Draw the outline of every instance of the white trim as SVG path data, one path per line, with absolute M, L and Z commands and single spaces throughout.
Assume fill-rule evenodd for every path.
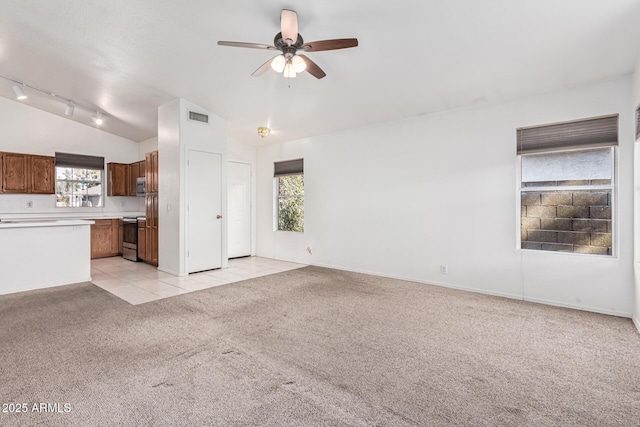
M 632 320 L 635 326 L 639 333 L 640 333 L 640 319 L 636 316 L 632 316 Z
M 615 316 L 619 317 L 632 318 L 632 314 L 628 312 L 622 312 L 615 310 L 609 310 L 580 305 L 570 304 L 548 300 L 543 299 L 531 298 L 526 297 L 525 301 L 560 307 L 585 311 Z
M 627 312 L 622 312 L 614 310 L 605 310 L 588 306 L 570 304 L 549 300 L 524 297 L 519 294 L 506 293 L 477 288 L 473 288 L 445 283 L 444 282 L 428 281 L 423 280 L 406 276 L 384 274 L 368 270 L 354 269 L 327 264 L 307 264 L 309 265 L 371 275 L 387 278 L 409 281 L 422 284 L 435 286 L 459 290 L 512 299 L 524 301 L 528 302 L 578 310 L 628 318 L 632 318 L 632 314 Z M 634 324 L 640 333 L 640 319 L 633 317 Z M 301 263 L 298 261 L 276 258 L 272 258 L 288 262 Z
M 157 270 L 163 272 L 179 277 L 188 276 L 188 274 L 180 274 L 180 273 L 169 269 L 158 267 L 157 266 Z

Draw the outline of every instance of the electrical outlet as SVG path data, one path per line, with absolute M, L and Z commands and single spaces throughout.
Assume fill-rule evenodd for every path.
M 307 251 L 310 255 L 312 254 L 312 250 L 310 246 L 309 246 L 305 249 L 307 249 Z
M 442 274 L 446 274 L 444 275 L 448 274 L 448 266 L 446 265 L 440 265 L 440 273 Z
M 27 201 L 27 208 L 33 208 L 33 201 Z

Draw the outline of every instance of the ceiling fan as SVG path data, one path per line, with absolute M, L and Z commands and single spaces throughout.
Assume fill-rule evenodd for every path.
M 270 68 L 279 73 L 283 73 L 285 78 L 294 78 L 298 74 L 306 71 L 318 79 L 325 77 L 326 73 L 314 62 L 305 55 L 297 53 L 301 51 L 307 53 L 356 47 L 359 41 L 355 38 L 335 39 L 310 42 L 305 43 L 302 37 L 298 32 L 297 12 L 291 10 L 283 9 L 281 15 L 281 31 L 275 36 L 273 45 L 225 41 L 218 41 L 218 45 L 225 46 L 281 51 L 281 53 L 267 61 L 252 73 L 252 76 L 259 76 Z

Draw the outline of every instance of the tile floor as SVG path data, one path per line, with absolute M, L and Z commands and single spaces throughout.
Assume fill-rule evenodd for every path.
M 224 269 L 212 270 L 181 277 L 162 272 L 150 265 L 140 262 L 136 263 L 126 260 L 121 257 L 112 257 L 92 260 L 91 267 L 92 283 L 134 305 L 204 289 L 299 268 L 306 265 L 258 257 L 248 257 L 229 260 L 229 267 Z

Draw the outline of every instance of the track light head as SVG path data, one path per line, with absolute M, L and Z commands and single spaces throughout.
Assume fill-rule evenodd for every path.
M 23 89 L 24 85 L 21 86 L 15 85 L 14 84 L 13 89 L 16 94 L 16 98 L 19 100 L 23 100 L 27 98 L 27 96 L 24 91 Z
M 71 117 L 72 117 L 74 113 L 75 107 L 72 101 L 66 104 L 65 115 Z

